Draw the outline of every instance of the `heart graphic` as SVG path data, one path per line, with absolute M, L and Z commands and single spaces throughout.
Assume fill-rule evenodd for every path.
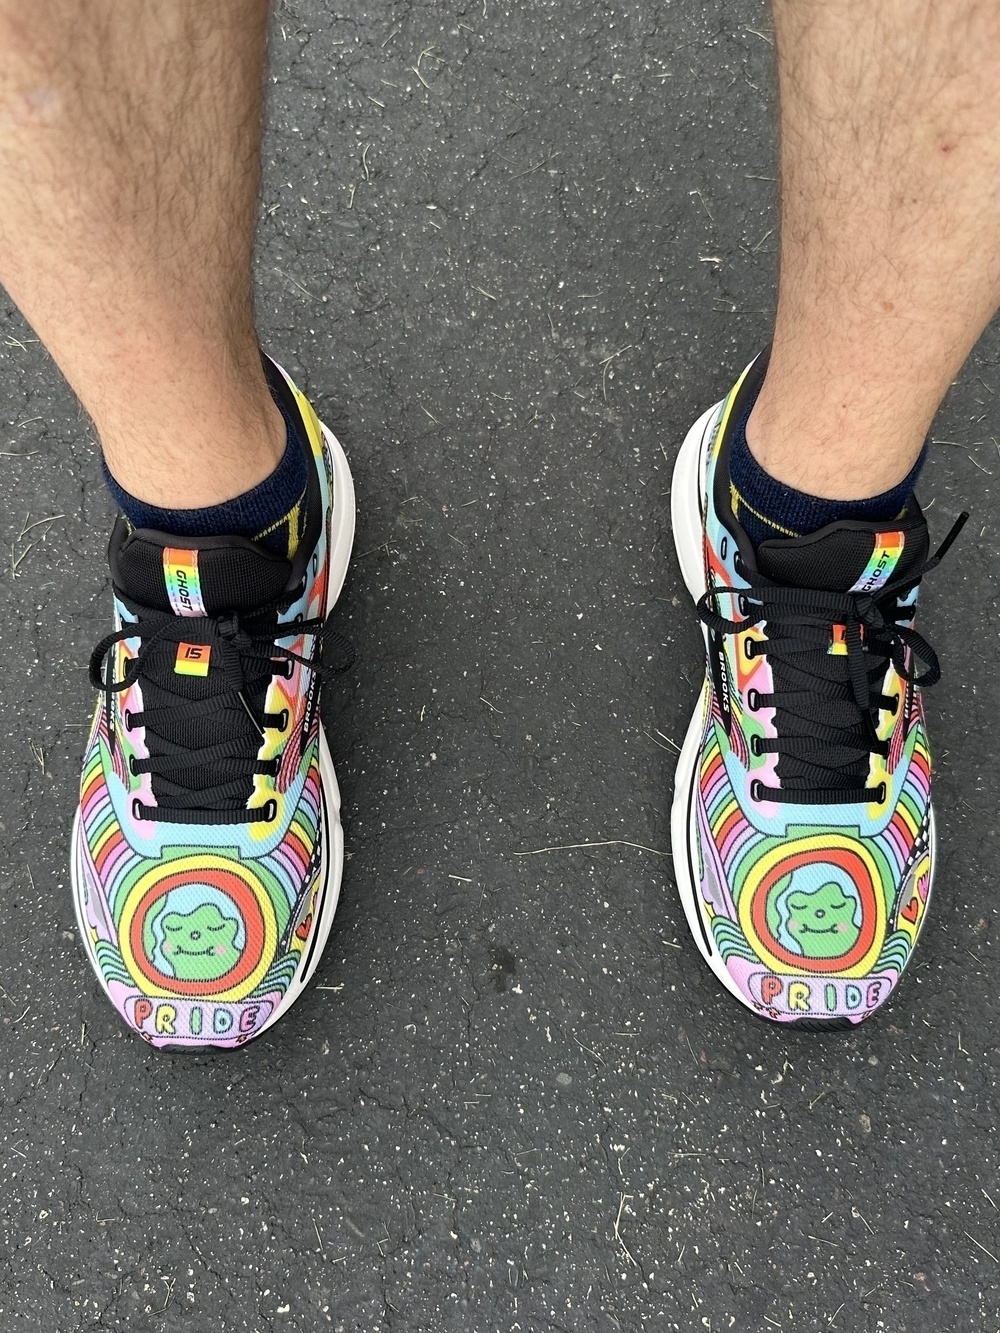
M 915 924 L 919 916 L 921 905 L 919 898 L 915 896 L 901 909 L 901 916 L 911 924 Z
M 296 938 L 306 942 L 308 938 L 312 922 L 312 913 L 309 913 L 305 919 L 296 927 L 295 934 Z

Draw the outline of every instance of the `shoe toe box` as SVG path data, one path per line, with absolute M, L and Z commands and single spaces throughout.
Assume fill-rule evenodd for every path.
M 289 992 L 301 976 L 313 929 L 315 890 L 303 893 L 291 913 L 263 863 L 206 852 L 134 863 L 110 900 L 93 857 L 78 842 L 74 872 L 77 912 L 84 943 L 99 979 L 126 1023 L 151 1045 L 168 1049 L 241 1046 L 261 1032 L 288 1000 Z
M 711 932 L 736 992 L 763 1016 L 811 1030 L 837 1030 L 857 1024 L 885 1003 L 897 984 L 919 935 L 930 893 L 931 853 L 928 845 L 912 857 L 901 877 L 894 875 L 880 849 L 870 841 L 829 830 L 782 842 L 753 858 L 723 896 L 734 910 L 712 911 Z

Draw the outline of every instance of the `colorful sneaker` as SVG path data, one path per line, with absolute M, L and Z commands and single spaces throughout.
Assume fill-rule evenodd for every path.
M 338 785 L 319 717 L 322 646 L 333 634 L 324 624 L 344 582 L 354 534 L 354 486 L 343 450 L 284 372 L 268 365 L 272 390 L 309 445 L 309 479 L 300 539 L 289 561 L 242 537 L 181 539 L 115 522 L 109 549 L 118 630 L 96 647 L 91 662 L 91 679 L 103 691 L 87 746 L 72 848 L 72 883 L 79 930 L 99 981 L 127 1023 L 152 1045 L 164 1048 L 236 1047 L 261 1034 L 294 1003 L 317 967 L 336 909 L 343 864 Z
M 841 521 L 807 537 L 765 541 L 756 553 L 733 514 L 728 465 L 731 432 L 759 390 L 767 365 L 763 356 L 748 369 L 725 401 L 706 412 L 689 432 L 674 467 L 671 518 L 680 567 L 703 624 L 708 662 L 705 683 L 678 761 L 672 812 L 673 865 L 685 914 L 698 947 L 721 983 L 743 1004 L 765 1018 L 813 1029 L 845 1028 L 862 1021 L 889 998 L 910 957 L 925 920 L 934 863 L 934 825 L 930 802 L 930 761 L 919 687 L 939 679 L 935 654 L 912 627 L 920 577 L 939 561 L 966 518 L 960 518 L 937 555 L 929 561 L 927 524 L 915 500 L 894 525 Z M 914 657 L 928 669 L 917 676 Z

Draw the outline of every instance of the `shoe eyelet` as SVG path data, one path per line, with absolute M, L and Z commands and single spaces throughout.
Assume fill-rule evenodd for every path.
M 750 785 L 750 796 L 753 801 L 760 802 L 766 799 L 763 793 L 763 785 L 760 780 L 754 779 Z
M 746 701 L 748 709 L 755 712 L 759 710 L 760 706 L 760 696 L 757 688 L 750 688 L 747 693 Z
M 291 679 L 295 664 L 290 658 L 282 658 L 280 659 L 272 659 L 272 663 L 274 667 L 274 675 L 279 675 L 286 679 Z
M 263 812 L 262 817 L 262 822 L 273 822 L 277 815 L 277 801 L 271 798 L 265 804 L 262 808 Z
M 878 786 L 875 793 L 874 798 L 875 803 L 882 804 L 885 802 L 887 794 L 887 788 L 886 784 L 883 780 Z
M 145 817 L 144 811 L 148 808 L 138 797 L 134 797 L 132 803 L 132 812 L 133 818 L 142 821 Z
M 131 732 L 133 729 L 133 715 L 130 709 L 125 709 L 123 712 L 123 721 L 126 732 Z
M 749 660 L 753 660 L 757 656 L 755 640 L 749 635 L 744 638 L 744 649 L 745 657 Z
M 760 747 L 761 737 L 755 733 L 750 736 L 750 751 L 754 756 L 758 757 L 763 756 L 764 752 Z
M 140 776 L 139 772 L 136 766 L 137 764 L 137 759 L 135 755 L 130 755 L 128 762 L 129 770 L 134 777 Z
M 899 693 L 890 696 L 892 703 L 891 708 L 888 710 L 894 718 L 898 714 L 901 702 L 901 697 Z
M 280 732 L 284 732 L 287 728 L 289 724 L 289 712 L 287 708 L 283 708 L 280 713 L 276 728 Z

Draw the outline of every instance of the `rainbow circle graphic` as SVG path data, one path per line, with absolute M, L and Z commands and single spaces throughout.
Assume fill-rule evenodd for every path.
M 886 907 L 877 863 L 862 843 L 831 832 L 791 840 L 772 848 L 758 859 L 748 872 L 739 896 L 739 918 L 744 933 L 763 961 L 778 973 L 835 975 L 845 977 L 861 977 L 868 974 L 878 957 L 886 926 Z M 839 957 L 811 958 L 792 952 L 774 935 L 768 923 L 768 908 L 772 896 L 786 876 L 810 864 L 836 866 L 849 876 L 859 895 L 861 910 L 860 934 L 853 946 Z
M 200 854 L 178 858 L 154 866 L 136 880 L 125 900 L 119 925 L 119 941 L 125 965 L 144 994 L 168 998 L 181 996 L 233 1001 L 244 999 L 260 982 L 276 954 L 278 931 L 274 907 L 265 887 L 250 867 L 216 856 Z M 182 980 L 162 972 L 147 955 L 144 943 L 144 924 L 153 905 L 174 889 L 203 883 L 228 897 L 243 919 L 246 943 L 240 958 L 224 976 L 208 980 Z

